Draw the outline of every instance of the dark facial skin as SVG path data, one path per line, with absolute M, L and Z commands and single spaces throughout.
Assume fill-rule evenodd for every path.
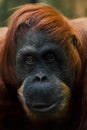
M 17 77 L 20 82 L 22 87 L 23 87 L 23 97 L 27 108 L 33 112 L 43 114 L 49 114 L 49 116 L 52 112 L 54 113 L 60 111 L 65 106 L 65 102 L 66 94 L 68 90 L 69 89 L 73 87 L 74 79 L 74 73 L 73 69 L 72 72 L 69 72 L 68 68 L 69 66 L 68 62 L 68 58 L 67 51 L 62 49 L 62 45 L 59 44 L 61 43 L 56 43 L 55 41 L 51 41 L 45 34 L 39 31 L 33 31 L 29 29 L 30 30 L 27 30 L 26 34 L 17 38 L 16 43 L 17 41 L 16 50 L 16 69 Z M 67 91 L 64 90 L 62 83 L 66 85 Z

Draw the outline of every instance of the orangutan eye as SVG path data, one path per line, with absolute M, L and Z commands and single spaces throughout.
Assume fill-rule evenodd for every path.
M 49 53 L 45 55 L 45 61 L 48 63 L 53 63 L 55 60 L 55 56 L 53 54 Z
M 25 60 L 26 64 L 31 65 L 32 65 L 34 61 L 33 62 L 33 57 L 30 55 L 26 57 Z

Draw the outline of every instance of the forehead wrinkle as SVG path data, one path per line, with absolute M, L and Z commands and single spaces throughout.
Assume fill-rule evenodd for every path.
M 44 34 L 38 31 L 31 31 L 30 33 L 30 30 L 27 34 L 25 40 L 26 38 L 26 41 L 24 45 L 22 46 L 22 50 L 26 51 L 30 51 L 36 53 L 43 53 L 45 51 L 57 49 L 57 47 L 60 45 L 58 44 L 54 41 L 52 41 L 49 39 L 50 38 L 44 35 L 46 34 L 42 35 Z
M 24 45 L 20 50 L 20 51 L 25 52 L 36 52 L 36 50 L 34 46 L 26 45 Z
M 27 44 L 26 43 L 22 49 L 23 52 L 29 52 L 27 51 L 31 52 L 36 53 L 39 53 L 37 54 L 42 53 L 46 51 L 53 50 L 57 50 L 58 49 L 58 45 L 56 43 L 52 42 L 45 41 L 43 42 L 38 42 L 34 43 L 36 42 L 30 43 L 29 41 Z

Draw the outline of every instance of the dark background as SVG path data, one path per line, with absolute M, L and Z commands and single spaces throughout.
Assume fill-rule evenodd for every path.
M 87 16 L 87 0 L 0 0 L 0 26 L 6 26 L 8 21 L 9 16 L 14 12 L 14 8 L 21 5 L 29 3 L 36 3 L 34 2 L 41 3 L 46 3 L 55 7 L 67 17 L 70 18 L 74 18 Z

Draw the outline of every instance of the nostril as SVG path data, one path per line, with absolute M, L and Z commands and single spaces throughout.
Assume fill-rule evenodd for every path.
M 47 76 L 43 76 L 41 80 L 42 82 L 47 81 Z
M 34 81 L 39 82 L 40 82 L 40 77 L 39 76 L 35 76 Z
M 48 80 L 46 79 L 48 79 L 46 75 L 40 76 L 41 75 L 36 75 L 34 78 L 34 82 L 44 82 Z

